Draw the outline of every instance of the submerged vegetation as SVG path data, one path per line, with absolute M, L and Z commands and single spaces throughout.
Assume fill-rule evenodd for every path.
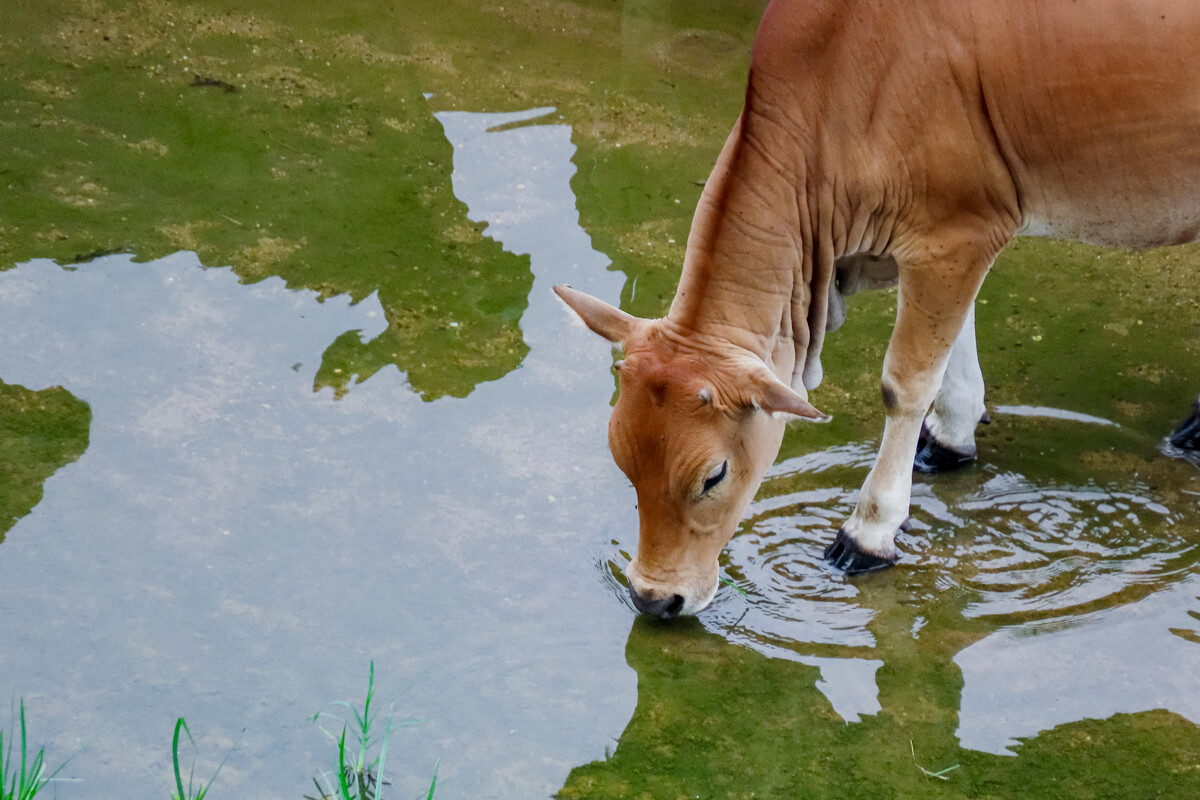
M 527 352 L 517 327 L 532 280 L 526 258 L 505 252 L 472 222 L 450 188 L 451 149 L 431 111 L 410 45 L 399 52 L 381 49 L 360 35 L 326 33 L 291 27 L 252 10 L 233 13 L 182 2 L 68 2 L 50 0 L 1 11 L 0 61 L 7 75 L 0 87 L 0 124 L 7 152 L 3 178 L 11 190 L 0 194 L 0 261 L 6 266 L 31 257 L 52 257 L 64 265 L 123 250 L 147 260 L 181 249 L 194 250 L 210 266 L 231 265 L 247 283 L 277 274 L 293 286 L 360 299 L 376 292 L 388 319 L 388 330 L 368 343 L 351 334 L 333 342 L 317 382 L 340 391 L 391 363 L 406 373 L 413 388 L 427 398 L 467 395 L 478 382 L 497 379 L 515 367 Z M 355 15 L 354 7 L 339 7 L 339 14 Z
M 627 656 L 638 677 L 638 704 L 614 751 L 606 758 L 574 769 L 557 795 L 561 800 L 697 797 L 826 800 L 976 798 L 980 800 L 1058 800 L 1112 797 L 1135 800 L 1184 796 L 1200 769 L 1200 727 L 1177 715 L 1162 711 L 1116 715 L 1104 720 L 1082 720 L 1048 730 L 1000 755 L 965 749 L 957 742 L 957 695 L 962 677 L 953 663 L 954 649 L 929 638 L 906 641 L 910 653 L 892 647 L 878 677 L 882 710 L 847 725 L 818 689 L 818 668 L 732 646 L 695 619 L 666 622 L 639 617 L 630 633 Z M 960 627 L 945 633 L 950 641 L 969 634 Z M 915 612 L 888 608 L 887 614 L 903 616 Z

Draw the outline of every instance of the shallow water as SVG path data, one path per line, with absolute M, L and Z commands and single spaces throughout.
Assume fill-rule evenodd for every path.
M 981 352 L 996 422 L 980 431 L 980 463 L 958 474 L 916 480 L 912 521 L 897 568 L 848 581 L 819 559 L 871 465 L 879 422 L 877 378 L 893 297 L 856 297 L 847 326 L 828 343 L 826 383 L 816 395 L 835 422 L 790 430 L 779 460 L 722 559 L 728 585 L 699 619 L 663 623 L 634 618 L 621 577 L 637 539 L 632 492 L 606 452 L 612 352 L 561 307 L 549 287 L 563 281 L 647 315 L 666 308 L 695 194 L 735 109 L 757 3 L 511 3 L 506 11 L 417 3 L 406 12 L 361 1 L 334 18 L 265 3 L 242 18 L 174 4 L 67 4 L 40 23 L 13 19 L 0 58 L 22 78 L 6 88 L 3 123 L 18 136 L 0 242 L 14 263 L 0 277 L 0 476 L 16 476 L 0 492 L 0 603 L 0 687 L 22 699 L 53 763 L 83 746 L 59 795 L 86 798 L 161 796 L 168 791 L 170 728 L 183 715 L 199 741 L 201 777 L 237 742 L 212 795 L 299 798 L 333 750 L 309 718 L 335 700 L 361 700 L 372 659 L 380 696 L 417 725 L 394 732 L 388 763 L 394 797 L 418 796 L 439 764 L 438 797 L 1184 797 L 1196 785 L 1200 743 L 1200 469 L 1160 454 L 1161 439 L 1193 396 L 1200 316 L 1152 317 L 1147 308 L 1195 303 L 1196 254 L 1139 257 L 1022 241 L 1004 256 L 979 305 Z M 161 196 L 138 158 L 182 181 L 197 167 L 162 109 L 216 126 L 224 102 L 246 103 L 225 139 L 194 143 L 221 192 Z M 247 87 L 229 96 L 161 78 L 156 61 L 190 78 L 196 59 L 215 76 L 247 75 Z M 119 118 L 84 102 L 125 92 L 150 95 L 147 109 Z M 1135 257 L 1146 276 L 1182 275 L 1125 293 L 1110 286 Z M 229 156 L 233 142 L 259 136 L 281 157 Z M 1032 298 L 1029 270 L 1053 265 Z M 138 46 L 113 56 L 104 43 L 122 37 Z M 172 40 L 173 21 L 206 33 Z M 47 124 L 26 136 L 29 114 Z
M 9 532 L 1 565 L 3 673 L 47 728 L 57 717 L 73 742 L 105 730 L 71 765 L 87 781 L 71 790 L 75 796 L 137 796 L 148 766 L 161 763 L 172 715 L 182 714 L 221 745 L 248 731 L 220 781 L 230 790 L 253 786 L 256 796 L 294 796 L 320 758 L 321 735 L 306 719 L 330 701 L 360 696 L 370 657 L 406 716 L 430 718 L 419 730 L 396 736 L 411 785 L 430 775 L 439 756 L 444 797 L 551 789 L 571 765 L 601 753 L 607 737 L 618 733 L 632 699 L 619 645 L 629 618 L 595 578 L 578 517 L 599 500 L 616 505 L 619 487 L 601 449 L 589 445 L 603 436 L 604 402 L 583 409 L 568 401 L 582 391 L 604 397 L 610 384 L 607 354 L 588 348 L 548 287 L 565 279 L 615 298 L 617 284 L 578 227 L 567 181 L 572 171 L 569 127 L 541 126 L 487 134 L 512 115 L 450 114 L 441 117 L 456 154 L 455 188 L 500 242 L 531 257 L 535 288 L 521 326 L 534 353 L 506 379 L 481 386 L 466 400 L 424 404 L 397 370 L 382 371 L 341 398 L 312 386 L 332 343 L 348 331 L 364 341 L 378 334 L 385 316 L 373 295 L 356 304 L 288 289 L 274 278 L 246 287 L 227 269 L 206 269 L 188 252 L 140 265 L 115 255 L 67 271 L 47 261 L 28 262 L 0 275 L 4 319 L 0 371 L 8 382 L 39 388 L 60 383 L 91 408 L 93 420 L 87 451 L 47 481 L 42 502 Z M 594 687 L 573 679 L 590 669 L 610 676 Z

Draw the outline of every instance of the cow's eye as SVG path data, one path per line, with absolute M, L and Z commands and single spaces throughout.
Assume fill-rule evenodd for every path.
M 728 461 L 723 461 L 720 465 L 711 471 L 704 481 L 702 491 L 702 493 L 707 493 L 716 486 L 726 477 L 728 469 Z

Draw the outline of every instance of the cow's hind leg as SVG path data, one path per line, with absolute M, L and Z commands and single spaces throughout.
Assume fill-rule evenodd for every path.
M 1200 398 L 1198 398 L 1191 415 L 1174 431 L 1169 440 L 1172 445 L 1178 448 L 1187 450 L 1200 451 Z
M 917 471 L 927 473 L 950 471 L 974 462 L 977 452 L 974 433 L 978 423 L 986 418 L 983 375 L 978 362 L 975 333 L 974 309 L 973 305 L 953 345 L 939 391 L 923 424 L 914 465 Z
M 861 490 L 856 508 L 825 553 L 826 561 L 850 574 L 886 567 L 897 559 L 894 536 L 908 518 L 913 464 L 924 417 L 938 393 L 952 347 L 966 321 L 977 292 L 996 252 L 986 244 L 1001 239 L 988 230 L 973 236 L 963 228 L 954 234 L 915 251 L 924 255 L 901 262 L 897 320 L 884 361 L 882 393 L 886 414 L 885 428 L 877 459 Z

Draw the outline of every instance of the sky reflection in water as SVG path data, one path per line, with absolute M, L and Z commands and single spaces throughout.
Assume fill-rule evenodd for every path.
M 377 684 L 396 694 L 412 683 L 397 711 L 431 721 L 397 738 L 396 784 L 416 791 L 442 757 L 440 797 L 549 794 L 572 766 L 600 756 L 634 707 L 634 678 L 623 661 L 629 616 L 594 577 L 597 510 L 617 503 L 623 487 L 601 444 L 611 383 L 608 353 L 583 336 L 549 289 L 563 279 L 615 300 L 620 284 L 579 228 L 568 181 L 573 169 L 569 127 L 545 125 L 486 135 L 511 116 L 445 115 L 443 123 L 456 148 L 456 166 L 482 187 L 469 197 L 473 216 L 493 220 L 489 234 L 531 258 L 537 282 L 521 326 L 533 352 L 521 369 L 463 399 L 423 403 L 395 370 L 384 370 L 339 399 L 312 386 L 324 349 L 347 329 L 371 338 L 385 322 L 373 296 L 356 305 L 286 288 L 278 278 L 243 286 L 229 269 L 203 269 L 189 252 L 141 265 L 119 255 L 70 270 L 36 261 L 0 274 L 0 376 L 36 389 L 59 382 L 93 408 L 92 442 L 82 457 L 47 480 L 43 502 L 13 528 L 0 549 L 0 683 L 22 694 L 46 731 L 67 730 L 68 744 L 110 730 L 71 764 L 88 781 L 71 789 L 74 797 L 138 796 L 147 765 L 161 763 L 175 715 L 187 715 L 194 732 L 230 742 L 244 725 L 249 732 L 220 778 L 228 792 L 247 779 L 258 796 L 294 796 L 325 756 L 326 743 L 307 718 L 330 701 L 361 696 L 369 656 L 380 662 Z

